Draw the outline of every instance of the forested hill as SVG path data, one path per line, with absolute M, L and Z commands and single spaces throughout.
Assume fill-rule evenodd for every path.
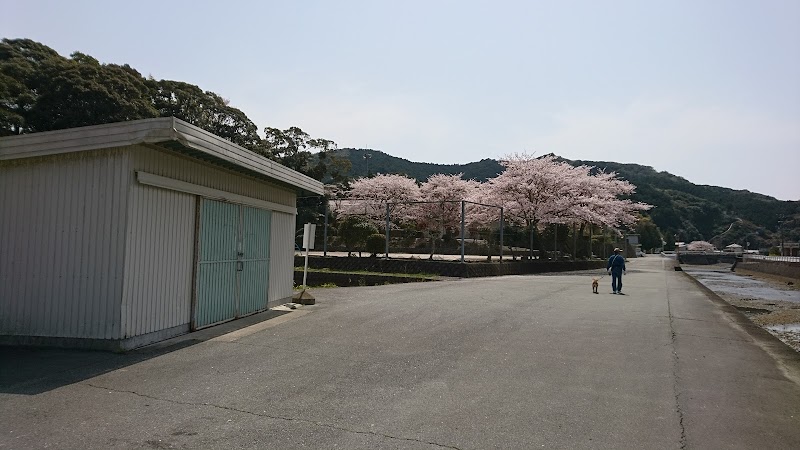
M 678 240 L 716 240 L 715 244 L 726 244 L 741 241 L 741 246 L 749 242 L 752 249 L 773 246 L 780 237 L 778 231 L 779 221 L 783 224 L 784 240 L 800 240 L 800 201 L 781 201 L 772 197 L 743 190 L 695 184 L 685 179 L 666 172 L 659 172 L 649 166 L 600 161 L 564 160 L 575 165 L 589 165 L 608 172 L 616 172 L 620 177 L 634 184 L 638 188 L 632 199 L 656 206 L 649 212 L 653 222 L 665 233 L 676 235 Z M 463 178 L 484 181 L 497 175 L 503 169 L 497 160 L 489 159 L 463 164 L 448 165 L 413 162 L 392 156 L 377 150 L 347 148 L 334 151 L 336 155 L 349 160 L 352 165 L 349 175 L 354 178 L 368 174 L 387 173 L 405 174 L 419 181 L 425 181 L 430 175 L 463 173 Z
M 662 229 L 676 230 L 688 233 L 688 240 L 699 236 L 708 241 L 729 229 L 721 241 L 729 243 L 741 240 L 744 246 L 749 239 L 751 247 L 765 239 L 778 239 L 779 222 L 783 224 L 784 239 L 797 240 L 800 235 L 800 201 L 783 201 L 764 195 L 747 191 L 707 185 L 697 185 L 685 179 L 666 172 L 659 172 L 648 166 L 599 161 L 570 161 L 577 165 L 583 164 L 618 173 L 623 178 L 638 186 L 633 198 L 657 206 L 650 213 L 655 223 Z M 753 234 L 748 240 L 747 234 Z
M 480 161 L 463 164 L 450 164 L 452 165 L 412 162 L 401 158 L 395 157 L 380 151 L 368 149 L 362 149 L 343 148 L 334 151 L 335 156 L 348 159 L 352 165 L 349 175 L 354 178 L 364 176 L 368 173 L 373 174 L 404 174 L 419 181 L 424 181 L 433 174 L 445 174 L 449 175 L 463 173 L 465 179 L 473 179 L 483 182 L 498 175 L 503 169 L 497 160 L 489 159 L 484 159 Z

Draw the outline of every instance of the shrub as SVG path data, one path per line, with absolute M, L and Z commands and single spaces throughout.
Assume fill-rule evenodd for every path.
M 365 249 L 369 252 L 374 256 L 385 251 L 385 236 L 381 234 L 372 234 L 367 237 Z
M 349 256 L 356 247 L 361 247 L 369 236 L 378 232 L 378 229 L 372 223 L 368 222 L 365 218 L 357 216 L 346 216 L 339 225 L 339 237 L 345 246 Z

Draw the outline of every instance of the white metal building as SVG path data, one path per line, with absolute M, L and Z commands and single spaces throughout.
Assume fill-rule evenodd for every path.
M 289 300 L 292 294 L 296 200 L 298 193 L 323 194 L 323 184 L 191 125 L 173 118 L 159 118 L 0 138 L 0 343 L 34 344 L 121 349 L 133 348 L 263 310 Z

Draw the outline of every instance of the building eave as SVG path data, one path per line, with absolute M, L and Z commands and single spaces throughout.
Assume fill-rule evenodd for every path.
M 0 138 L 0 161 L 46 156 L 143 144 L 154 144 L 169 150 L 182 153 L 280 184 L 305 193 L 321 195 L 325 192 L 321 182 L 277 163 L 191 124 L 172 117 L 165 117 L 107 124 L 36 133 Z

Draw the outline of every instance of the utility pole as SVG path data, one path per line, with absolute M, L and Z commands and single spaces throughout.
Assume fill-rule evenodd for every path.
M 369 166 L 369 162 L 371 158 L 371 154 L 367 152 L 366 151 L 363 157 L 365 159 L 366 165 L 366 172 L 365 177 L 369 177 L 370 173 Z

